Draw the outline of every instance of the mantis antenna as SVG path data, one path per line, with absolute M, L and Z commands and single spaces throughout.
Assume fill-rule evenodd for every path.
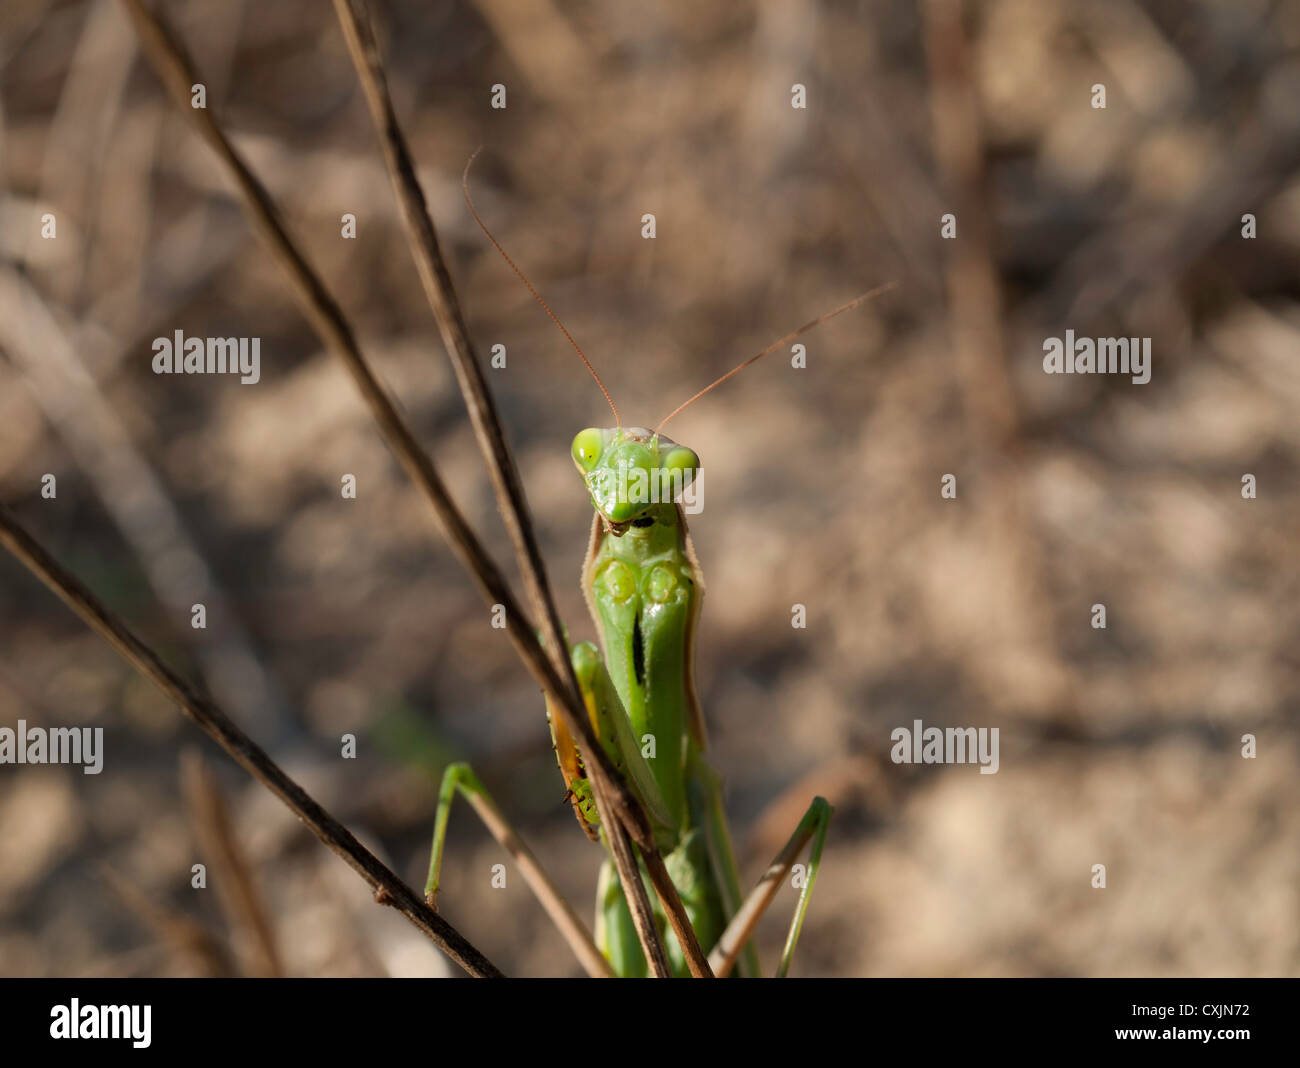
M 470 169 L 481 150 L 481 146 L 472 153 L 466 164 L 462 178 L 462 188 L 465 200 L 471 214 L 487 238 L 568 340 L 599 387 L 611 409 L 618 427 L 622 426 L 618 410 L 608 390 L 589 360 L 564 325 L 487 227 L 474 206 L 468 187 L 468 177 Z
M 654 431 L 657 435 L 668 422 L 686 408 L 738 373 L 768 354 L 830 319 L 855 308 L 872 298 L 897 287 L 897 282 L 889 282 L 864 293 L 850 301 L 808 322 L 755 355 L 741 363 L 690 398 L 674 410 L 658 424 Z

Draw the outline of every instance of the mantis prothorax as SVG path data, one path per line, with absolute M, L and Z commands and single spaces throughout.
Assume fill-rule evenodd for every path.
M 809 840 L 812 844 L 808 868 L 777 975 L 787 974 L 811 893 L 833 810 L 823 797 L 814 798 L 793 836 L 744 903 L 723 801 L 721 779 L 709 762 L 707 734 L 694 683 L 694 650 L 704 585 L 679 496 L 701 469 L 698 455 L 661 433 L 666 422 L 736 373 L 828 319 L 856 307 L 893 285 L 880 286 L 804 325 L 733 369 L 671 412 L 654 430 L 624 426 L 612 398 L 582 350 L 478 216 L 467 189 L 472 156 L 461 180 L 468 208 L 485 234 L 567 338 L 599 386 L 615 416 L 614 428 L 586 428 L 573 439 L 571 454 L 595 510 L 581 583 L 601 644 L 584 641 L 571 647 L 571 658 L 595 737 L 640 799 L 654 826 L 656 840 L 697 936 L 718 976 L 738 963 L 740 975 L 758 976 L 759 962 L 749 934 Z M 648 968 L 609 851 L 581 752 L 553 708 L 547 707 L 553 743 L 570 802 L 584 831 L 607 850 L 597 889 L 594 942 L 466 764 L 454 764 L 445 771 L 435 821 L 426 898 L 435 905 L 450 805 L 456 793 L 466 796 L 495 836 L 520 864 L 526 878 L 590 974 L 640 977 Z M 663 915 L 655 914 L 674 975 L 689 975 L 685 958 Z

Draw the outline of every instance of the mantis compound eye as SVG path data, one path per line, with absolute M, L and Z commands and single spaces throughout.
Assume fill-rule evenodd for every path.
M 600 458 L 604 445 L 604 433 L 598 428 L 587 428 L 577 434 L 572 443 L 571 453 L 575 462 L 581 470 L 588 473 L 593 470 Z
M 699 457 L 690 449 L 682 446 L 674 446 L 664 458 L 661 465 L 666 492 L 665 499 L 672 500 L 693 481 L 700 467 Z

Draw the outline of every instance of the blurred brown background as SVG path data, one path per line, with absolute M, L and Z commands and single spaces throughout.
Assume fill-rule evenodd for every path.
M 889 279 L 900 289 L 807 335 L 804 371 L 780 350 L 672 423 L 707 468 L 705 510 L 691 524 L 707 581 L 699 679 L 749 883 L 818 791 L 839 807 L 795 971 L 805 975 L 1280 975 L 1300 969 L 1300 786 L 1297 782 L 1297 460 L 1300 456 L 1300 4 L 1294 0 L 749 2 L 375 4 L 390 82 L 482 356 L 505 344 L 509 366 L 491 373 L 572 635 L 593 635 L 576 583 L 591 513 L 567 452 L 575 430 L 609 421 L 602 398 L 552 325 L 474 227 L 457 188 L 465 159 L 484 144 L 472 181 L 482 214 L 593 359 L 630 423 L 653 424 L 697 388 L 812 316 Z M 412 883 L 422 886 L 437 775 L 450 759 L 469 759 L 585 917 L 601 855 L 576 829 L 556 773 L 539 695 L 376 434 L 351 383 L 296 310 L 283 277 L 251 234 L 217 162 L 163 95 L 115 1 L 8 0 L 0 14 L 0 492 L 35 533 Z M 419 975 L 456 971 L 21 568 L 0 557 L 0 724 L 103 726 L 105 770 L 0 766 L 0 973 L 14 975 L 202 974 L 215 971 Z M 330 4 L 197 0 L 162 4 L 200 66 L 211 108 L 267 184 L 498 561 L 511 559 L 484 471 L 411 261 L 371 126 Z M 489 891 L 489 867 L 506 858 L 464 808 L 454 812 L 441 911 L 509 974 L 576 974 L 577 965 L 517 876 Z M 1001 771 L 891 765 L 889 731 L 914 721 L 1001 728 Z M 151 374 L 152 338 L 185 335 L 261 337 L 262 382 Z M 1153 378 L 1044 376 L 1041 344 L 1064 333 L 1153 338 Z M 262 898 L 280 961 L 268 964 L 220 889 L 235 880 L 190 746 L 202 753 L 229 807 L 230 835 Z M 772 962 L 796 894 L 784 893 L 761 932 Z M 189 888 L 193 863 L 208 863 L 210 891 Z M 208 605 L 208 629 L 190 629 L 190 604 Z M 939 239 L 943 213 L 957 214 L 958 240 Z M 358 476 L 358 500 L 340 499 L 341 474 Z M 939 499 L 943 474 L 957 474 L 958 500 Z M 790 629 L 793 603 L 807 605 L 808 630 Z M 357 759 L 339 759 L 343 733 L 358 736 Z M 340 238 L 342 213 L 357 215 L 357 240 Z M 1092 604 L 1107 605 L 1108 629 L 1090 627 Z M 42 213 L 56 214 L 57 239 L 40 238 Z M 57 475 L 57 499 L 39 497 L 43 474 Z

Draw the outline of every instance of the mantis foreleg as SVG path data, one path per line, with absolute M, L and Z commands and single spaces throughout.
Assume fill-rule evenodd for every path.
M 467 800 L 496 840 L 515 860 L 531 890 L 556 925 L 588 973 L 593 977 L 614 977 L 610 964 L 597 948 L 590 934 L 528 847 L 509 823 L 467 763 L 453 763 L 444 771 L 435 819 L 429 870 L 425 891 L 426 901 L 435 909 L 448 821 L 452 802 L 458 792 Z
M 709 961 L 718 977 L 729 972 L 741 950 L 807 843 L 812 840 L 807 876 L 801 891 L 776 977 L 785 977 L 788 973 L 816 877 L 833 810 L 824 798 L 816 796 L 792 835 L 733 918 L 710 954 Z

